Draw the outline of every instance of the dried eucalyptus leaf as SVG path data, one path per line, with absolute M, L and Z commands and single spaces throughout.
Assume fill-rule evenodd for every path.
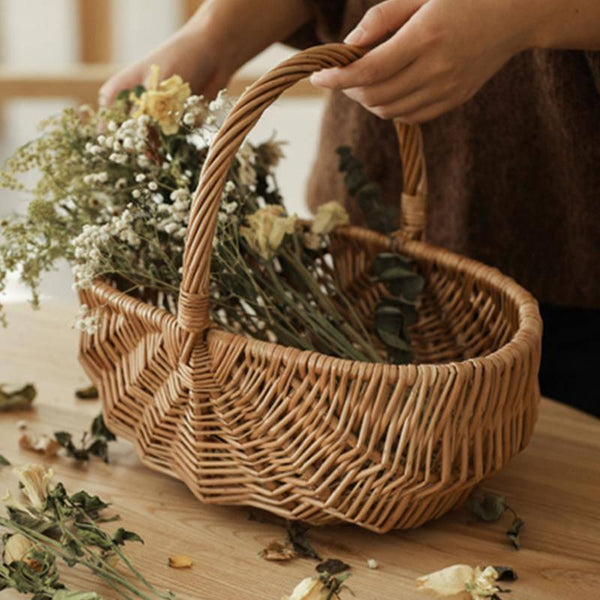
M 75 391 L 75 395 L 77 399 L 88 400 L 99 399 L 99 393 L 97 389 L 94 385 L 90 385 L 90 386 L 79 389 Z
M 416 301 L 424 289 L 425 281 L 423 277 L 415 273 L 411 273 L 411 274 L 394 278 L 387 281 L 390 292 L 396 296 L 400 296 L 405 299 L 411 302 Z
M 505 511 L 507 507 L 506 499 L 505 496 L 495 495 L 486 492 L 482 498 L 472 497 L 470 501 L 470 507 L 473 514 L 481 520 L 488 522 L 493 522 L 498 521 Z
M 11 411 L 26 410 L 30 409 L 33 402 L 37 394 L 36 387 L 32 384 L 28 384 L 24 386 L 12 388 L 7 385 L 0 385 L 0 412 L 5 411 Z
M 76 506 L 82 509 L 87 513 L 95 513 L 103 510 L 110 506 L 110 505 L 102 500 L 96 495 L 92 495 L 83 490 L 82 490 L 70 496 L 70 501 Z
M 375 329 L 379 337 L 387 347 L 398 350 L 405 352 L 411 352 L 411 347 L 406 338 L 406 321 L 402 310 L 394 306 L 384 305 L 378 307 L 375 312 Z
M 412 271 L 414 270 L 414 261 L 409 257 L 401 254 L 389 252 L 382 252 L 377 254 L 372 263 L 372 270 L 375 276 L 378 277 L 387 270 L 397 267 Z
M 512 523 L 511 527 L 506 533 L 506 534 L 515 548 L 518 550 L 521 548 L 520 534 L 523 527 L 525 523 L 521 518 L 515 517 Z
M 9 466 L 11 465 L 10 461 L 0 454 L 0 467 Z
M 327 559 L 316 566 L 317 572 L 322 573 L 327 573 L 330 575 L 336 575 L 340 573 L 345 572 L 351 569 L 351 566 L 342 561 L 338 559 Z
M 91 428 L 91 432 L 94 437 L 98 437 L 103 438 L 107 441 L 112 441 L 116 440 L 116 436 L 107 428 L 103 418 L 102 412 L 93 420 Z

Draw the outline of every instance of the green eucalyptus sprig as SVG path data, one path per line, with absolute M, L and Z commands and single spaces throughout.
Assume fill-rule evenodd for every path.
M 68 590 L 58 574 L 57 565 L 61 562 L 69 567 L 82 566 L 103 580 L 121 598 L 147 600 L 176 600 L 175 594 L 158 589 L 135 567 L 123 550 L 123 546 L 130 542 L 144 543 L 138 534 L 120 527 L 110 533 L 106 526 L 120 517 L 106 515 L 109 504 L 83 490 L 70 495 L 62 483 L 51 485 L 52 472 L 39 465 L 29 465 L 18 472 L 19 480 L 26 501 L 22 502 L 9 495 L 5 501 L 7 516 L 0 517 L 0 526 L 4 530 L 2 535 L 3 549 L 0 567 L 0 589 L 14 589 L 22 593 L 32 594 L 33 600 L 97 600 L 101 597 L 94 592 Z
M 63 431 L 55 432 L 54 436 L 59 445 L 65 449 L 68 455 L 78 461 L 88 461 L 92 455 L 102 459 L 105 463 L 109 463 L 108 450 L 108 443 L 116 440 L 116 436 L 108 429 L 104 421 L 101 412 L 92 422 L 89 432 L 84 432 L 78 446 L 73 440 L 73 435 L 69 432 Z
M 521 546 L 520 534 L 525 522 L 508 503 L 505 496 L 486 493 L 481 497 L 473 496 L 470 501 L 470 507 L 473 514 L 479 519 L 486 522 L 497 522 L 507 511 L 512 514 L 513 519 L 510 528 L 505 532 L 508 538 L 515 549 L 519 550 Z

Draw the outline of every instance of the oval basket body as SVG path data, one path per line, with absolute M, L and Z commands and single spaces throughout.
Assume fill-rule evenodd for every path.
M 416 364 L 404 366 L 350 361 L 230 334 L 211 326 L 207 318 L 206 274 L 211 264 L 198 262 L 199 250 L 210 246 L 212 208 L 228 169 L 226 161 L 218 165 L 224 175 L 220 180 L 212 169 L 230 136 L 207 158 L 190 222 L 178 316 L 121 292 L 102 280 L 79 293 L 89 308 L 102 307 L 101 326 L 94 335 L 82 334 L 80 360 L 101 394 L 107 424 L 116 434 L 133 441 L 144 464 L 182 480 L 202 502 L 254 506 L 288 518 L 319 524 L 350 522 L 379 532 L 414 527 L 439 517 L 466 499 L 477 483 L 497 471 L 527 445 L 533 431 L 539 403 L 538 374 L 542 328 L 537 304 L 530 294 L 495 269 L 405 236 L 385 236 L 357 227 L 340 228 L 332 238 L 330 249 L 341 285 L 356 299 L 356 308 L 368 322 L 385 290 L 368 276 L 373 258 L 380 251 L 400 251 L 414 258 L 426 282 L 412 336 Z M 361 54 L 345 47 L 334 45 L 304 52 L 279 68 L 286 76 L 300 65 L 304 75 L 329 64 L 346 64 Z M 264 108 L 253 95 L 253 85 L 238 103 Z M 239 122 L 250 128 L 253 121 L 242 112 Z M 416 154 L 403 154 L 405 170 Z M 235 144 L 245 137 L 241 127 Z M 420 191 L 415 183 L 409 193 Z M 275 85 L 267 78 L 268 91 Z

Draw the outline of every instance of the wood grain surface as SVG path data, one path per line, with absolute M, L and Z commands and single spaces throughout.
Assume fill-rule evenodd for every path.
M 380 536 L 350 526 L 313 529 L 309 535 L 322 556 L 340 558 L 352 566 L 350 585 L 359 600 L 411 600 L 425 597 L 415 591 L 415 577 L 457 563 L 512 566 L 520 576 L 507 600 L 567 600 L 600 598 L 600 421 L 554 402 L 544 399 L 537 428 L 530 446 L 498 475 L 488 481 L 481 489 L 504 494 L 526 522 L 520 552 L 511 548 L 504 535 L 511 518 L 490 524 L 475 522 L 465 507 L 419 529 Z M 238 508 L 206 506 L 197 502 L 183 484 L 142 467 L 131 444 L 119 441 L 111 451 L 111 465 L 95 461 L 82 467 L 63 456 L 47 461 L 70 490 L 85 489 L 111 501 L 126 527 L 141 534 L 147 543 L 131 546 L 131 553 L 138 566 L 158 585 L 172 590 L 182 598 L 209 600 L 276 599 L 291 591 L 299 580 L 314 573 L 315 562 L 301 558 L 285 564 L 265 562 L 257 553 L 272 540 L 284 540 L 284 528 L 264 514 Z M 56 430 L 83 431 L 100 408 L 98 401 L 75 401 L 73 391 L 87 382 L 77 362 L 77 334 L 70 327 L 77 308 L 47 303 L 43 310 L 35 313 L 26 305 L 9 306 L 9 328 L 0 331 L 0 382 L 35 382 L 39 392 L 35 410 L 25 413 L 0 414 L 0 452 L 17 465 L 38 460 L 38 456 L 19 449 L 16 421 L 27 419 L 29 431 L 51 433 Z M 109 599 L 115 596 L 89 574 L 77 570 L 66 578 L 73 588 L 99 590 Z M 169 554 L 189 554 L 195 562 L 190 570 L 172 570 L 166 565 Z M 0 470 L 0 491 L 9 485 L 10 470 Z M 21 597 L 11 591 L 4 591 L 0 600 L 11 600 Z M 376 570 L 367 569 L 367 560 L 374 557 L 381 566 Z

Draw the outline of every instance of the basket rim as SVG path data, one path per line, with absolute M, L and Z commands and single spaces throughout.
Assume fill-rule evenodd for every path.
M 455 368 L 468 365 L 482 365 L 497 361 L 509 362 L 515 351 L 521 355 L 529 354 L 541 338 L 543 325 L 536 298 L 512 278 L 502 273 L 499 269 L 423 241 L 402 239 L 388 236 L 357 226 L 345 226 L 337 229 L 335 234 L 348 239 L 378 241 L 385 243 L 391 251 L 405 251 L 415 258 L 438 264 L 444 267 L 473 274 L 474 279 L 483 280 L 507 294 L 516 305 L 518 313 L 518 326 L 510 340 L 489 354 L 453 361 L 436 363 L 404 364 L 377 363 L 370 361 L 360 361 L 337 357 L 312 350 L 304 350 L 227 331 L 214 324 L 206 332 L 206 340 L 237 342 L 257 355 L 282 354 L 285 364 L 292 360 L 299 360 L 319 372 L 325 367 L 329 369 L 336 367 L 339 372 L 355 369 L 382 369 L 397 377 L 406 376 L 409 372 L 416 373 L 423 369 L 444 368 Z M 110 304 L 116 305 L 128 312 L 134 312 L 139 316 L 142 309 L 144 318 L 153 321 L 159 330 L 166 328 L 184 335 L 189 335 L 178 327 L 177 316 L 162 308 L 154 306 L 115 288 L 102 278 L 97 278 L 88 289 Z

